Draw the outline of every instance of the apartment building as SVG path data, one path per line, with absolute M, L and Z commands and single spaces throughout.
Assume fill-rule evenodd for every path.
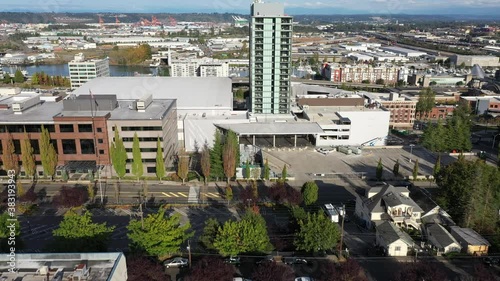
M 108 58 L 103 59 L 99 59 L 87 60 L 83 54 L 79 54 L 75 56 L 74 60 L 68 63 L 68 65 L 70 76 L 71 88 L 75 89 L 79 87 L 88 81 L 97 77 L 110 77 L 109 60 Z
M 384 80 L 385 83 L 396 83 L 399 78 L 399 68 L 391 65 L 384 65 L 374 66 L 365 64 L 353 65 L 325 64 L 322 67 L 322 75 L 327 79 L 333 82 L 337 82 L 346 83 L 346 82 L 357 83 L 368 82 L 374 84 L 380 79 Z
M 174 61 L 170 63 L 171 69 L 171 76 L 174 77 L 229 77 L 229 64 L 227 61 L 223 61 L 208 59 L 191 59 L 187 60 L 182 60 Z
M 390 113 L 389 128 L 412 128 L 416 117 L 416 108 L 417 100 L 411 98 L 405 95 L 393 92 L 389 94 L 379 93 L 372 93 L 364 92 L 363 94 L 365 98 L 367 98 L 369 103 L 374 104 L 380 104 L 384 108 L 391 112 Z

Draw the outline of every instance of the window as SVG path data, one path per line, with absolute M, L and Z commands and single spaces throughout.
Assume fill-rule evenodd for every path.
M 78 127 L 78 131 L 81 132 L 92 132 L 92 124 L 79 124 Z
M 135 126 L 129 127 L 125 126 L 120 129 L 123 131 L 162 131 L 162 127 L 160 126 L 144 126 L 146 127 L 140 126 Z
M 104 154 L 105 154 L 104 150 L 99 150 L 99 154 L 103 155 Z
M 74 128 L 73 124 L 60 124 L 59 127 L 61 133 L 70 132 L 74 132 Z
M 401 247 L 400 246 L 396 246 L 395 249 L 395 251 L 401 251 Z
M 97 128 L 97 132 L 102 132 L 102 128 Z
M 40 154 L 40 150 L 38 140 L 34 139 L 35 140 L 30 140 L 31 145 L 33 149 L 33 154 Z
M 147 167 L 147 173 L 156 173 L 156 167 Z
M 157 142 L 158 138 L 153 138 L 155 137 L 151 138 L 152 137 L 146 138 L 140 138 L 140 137 L 138 138 L 140 142 Z M 133 142 L 133 138 L 122 138 L 122 141 L 125 142 Z M 163 141 L 163 139 L 164 138 L 160 137 L 160 141 Z M 113 140 L 114 142 L 114 137 Z
M 63 150 L 63 154 L 76 154 L 76 144 L 75 140 L 71 139 L 63 139 L 62 141 L 61 139 Z
M 50 142 L 54 148 L 56 152 L 57 153 L 58 153 L 58 149 L 57 140 L 53 139 L 51 139 Z
M 98 139 L 98 143 L 101 144 L 103 143 L 103 139 Z
M 91 139 L 81 139 L 80 141 L 81 153 L 84 154 L 95 154 L 94 143 L 95 142 Z
M 140 148 L 140 152 L 156 152 L 157 150 L 157 148 Z M 131 148 L 126 148 L 126 152 L 133 152 L 133 149 Z

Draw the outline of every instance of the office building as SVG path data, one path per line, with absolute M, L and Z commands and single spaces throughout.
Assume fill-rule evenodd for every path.
M 417 100 L 413 99 L 408 96 L 393 92 L 388 94 L 384 93 L 372 93 L 364 92 L 363 94 L 370 104 L 378 104 L 389 111 L 390 111 L 390 117 L 389 124 L 390 128 L 394 128 L 407 129 L 413 127 L 416 115 L 416 108 Z
M 291 54 L 292 28 L 292 16 L 287 16 L 284 12 L 284 5 L 281 3 L 263 3 L 256 1 L 251 5 L 250 56 L 250 81 L 251 103 L 250 111 L 254 114 L 290 114 L 290 88 Z
M 71 88 L 75 89 L 79 87 L 88 81 L 95 78 L 100 77 L 106 77 L 110 76 L 109 62 L 109 58 L 101 59 L 86 60 L 84 54 L 79 54 L 75 56 L 74 60 L 68 63 L 71 84 Z
M 5 254 L 1 255 L 0 260 L 0 280 L 9 281 L 17 280 L 32 281 L 42 281 L 51 280 L 55 281 L 70 280 L 118 281 L 122 281 L 127 280 L 128 276 L 127 271 L 126 259 L 124 253 L 112 253 L 29 253 L 24 254 L 18 253 L 15 254 L 15 272 L 11 272 L 12 267 L 10 265 L 11 260 L 9 255 Z
M 170 63 L 171 69 L 171 77 L 229 77 L 229 62 L 210 59 L 203 58 L 205 59 L 197 59 L 177 60 Z

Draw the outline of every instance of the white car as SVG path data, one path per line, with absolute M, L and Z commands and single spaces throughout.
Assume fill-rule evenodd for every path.
M 234 276 L 233 281 L 252 281 L 250 279 L 246 279 L 241 277 L 235 277 Z
M 166 268 L 177 267 L 187 267 L 188 265 L 188 260 L 184 258 L 180 257 L 178 257 L 164 261 L 164 263 L 163 263 Z
M 314 279 L 309 277 L 299 277 L 295 278 L 295 281 L 314 281 Z

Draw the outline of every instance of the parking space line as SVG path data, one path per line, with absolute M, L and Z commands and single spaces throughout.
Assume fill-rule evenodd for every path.
M 170 192 L 170 194 L 176 197 L 180 197 L 180 196 L 174 193 L 175 192 Z
M 218 194 L 212 193 L 211 194 L 210 192 L 206 194 L 209 195 L 213 197 L 220 197 Z
M 186 194 L 179 192 L 177 193 L 180 194 L 182 196 L 187 198 L 188 196 Z
M 161 192 L 164 196 L 168 197 L 172 197 L 170 195 L 164 192 Z

